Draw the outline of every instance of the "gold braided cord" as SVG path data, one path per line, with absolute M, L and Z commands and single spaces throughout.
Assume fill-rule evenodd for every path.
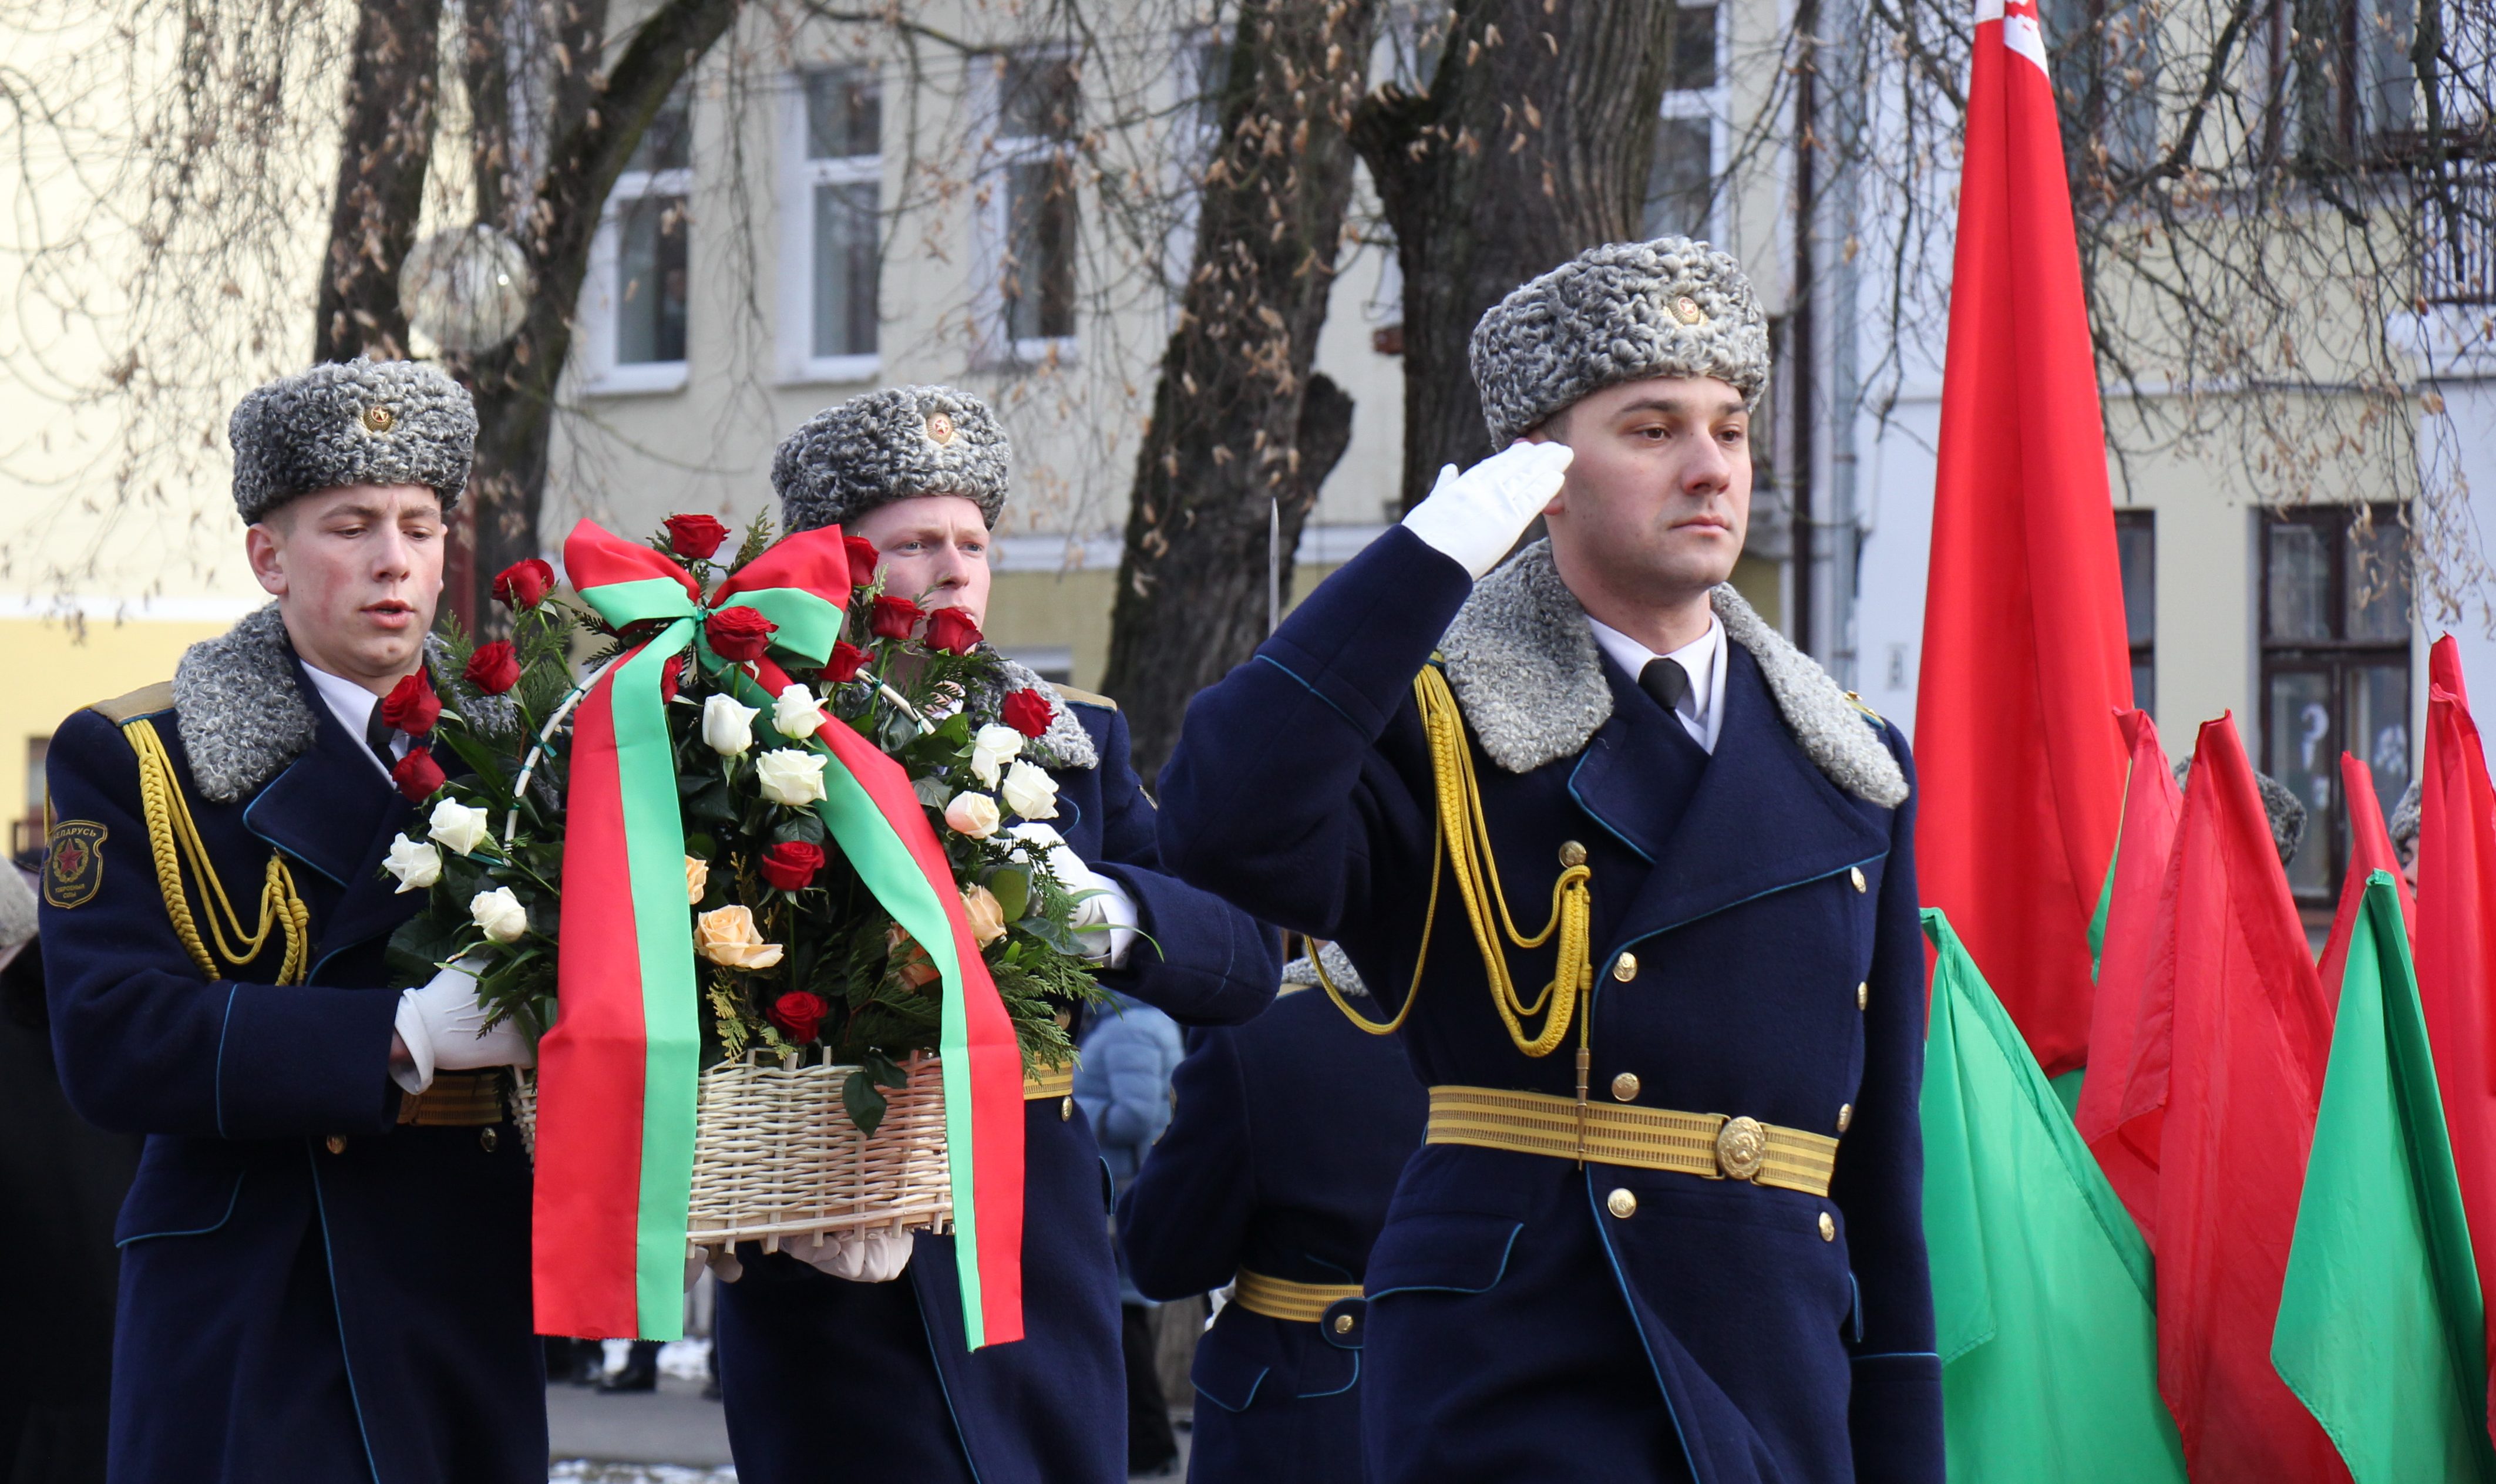
M 1342 1011 L 1363 1030 L 1383 1035 L 1398 1030 L 1410 1014 L 1421 981 L 1438 905 L 1442 861 L 1452 873 L 1482 960 L 1495 1006 L 1515 1046 L 1528 1057 L 1546 1057 L 1566 1039 L 1573 1020 L 1580 1021 L 1581 1049 L 1586 1029 L 1576 1007 L 1592 989 L 1590 869 L 1582 863 L 1566 866 L 1553 884 L 1551 915 L 1542 929 L 1529 937 L 1516 926 L 1500 882 L 1472 754 L 1464 735 L 1460 709 L 1442 672 L 1433 665 L 1419 674 L 1413 684 L 1431 757 L 1437 798 L 1429 904 L 1411 987 L 1393 1020 L 1380 1025 L 1356 1011 L 1318 964 L 1318 979 Z M 1520 997 L 1510 974 L 1503 941 L 1529 951 L 1549 942 L 1558 937 L 1555 974 L 1529 1003 Z M 1528 1036 L 1523 1021 L 1548 1013 L 1541 1033 Z
M 151 722 L 141 717 L 123 724 L 138 761 L 138 782 L 155 873 L 174 932 L 192 960 L 210 977 L 221 976 L 218 965 L 201 935 L 181 878 L 185 863 L 200 886 L 215 949 L 231 973 L 257 958 L 274 931 L 282 934 L 285 951 L 276 983 L 298 984 L 308 971 L 308 910 L 298 896 L 281 851 L 272 850 L 264 880 L 257 930 L 246 931 L 217 874 L 174 774 L 173 764 Z

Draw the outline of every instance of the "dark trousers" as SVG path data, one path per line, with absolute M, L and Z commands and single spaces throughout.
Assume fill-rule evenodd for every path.
M 1130 1471 L 1142 1472 L 1160 1469 L 1175 1458 L 1178 1451 L 1167 1400 L 1160 1383 L 1150 1307 L 1137 1304 L 1123 1304 L 1121 1336 L 1128 1402 L 1128 1459 Z

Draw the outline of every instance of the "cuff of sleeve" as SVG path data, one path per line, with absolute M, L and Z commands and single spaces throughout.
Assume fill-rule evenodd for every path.
M 1858 1355 L 1854 1359 L 1849 1422 L 1857 1484 L 1944 1484 L 1945 1463 L 1940 1358 L 1933 1353 Z
M 1413 681 L 1473 588 L 1467 569 L 1399 525 L 1388 529 L 1304 601 L 1259 651 L 1259 658 L 1282 669 L 1372 738 L 1380 735 L 1408 696 Z
M 234 983 L 217 1053 L 216 1102 L 219 1130 L 227 1138 L 385 1132 L 395 1120 L 398 1093 L 389 1074 L 391 1031 L 402 997 L 392 993 L 322 986 L 277 986 Z
M 424 1020 L 414 1000 L 415 990 L 402 991 L 393 1021 L 393 1030 L 409 1055 L 405 1065 L 393 1058 L 390 1065 L 390 1078 L 408 1095 L 421 1094 L 428 1088 L 435 1075 L 435 1059 Z

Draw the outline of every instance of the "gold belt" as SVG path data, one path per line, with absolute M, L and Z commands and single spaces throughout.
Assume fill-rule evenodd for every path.
M 1839 1143 L 1835 1138 L 1739 1117 L 1607 1104 L 1582 1104 L 1559 1096 L 1461 1086 L 1431 1086 L 1425 1143 L 1464 1145 L 1687 1174 L 1708 1179 L 1728 1178 L 1827 1196 Z
M 1281 1320 L 1313 1323 L 1321 1320 L 1328 1307 L 1342 1300 L 1362 1297 L 1360 1284 L 1327 1284 L 1301 1283 L 1272 1277 L 1242 1268 L 1236 1272 L 1230 1298 L 1245 1310 Z
M 455 1127 L 493 1126 L 506 1120 L 499 1070 L 439 1072 L 425 1092 L 403 1096 L 396 1123 L 404 1126 Z
M 1026 1101 L 1067 1098 L 1072 1096 L 1075 1072 L 1070 1064 L 1054 1070 L 1035 1072 L 1027 1069 L 1024 1084 L 1024 1096 Z

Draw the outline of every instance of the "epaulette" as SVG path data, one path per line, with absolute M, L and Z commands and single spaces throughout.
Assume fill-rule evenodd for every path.
M 1070 703 L 1096 707 L 1115 712 L 1119 704 L 1112 698 L 1093 692 L 1082 690 L 1061 682 L 1050 681 L 1050 687 L 1057 695 Z
M 1887 725 L 1886 720 L 1880 713 L 1861 701 L 1857 693 L 1852 691 L 1844 692 L 1846 699 L 1860 713 L 1875 725 L 1875 728 L 1879 729 Z
M 117 726 L 136 718 L 169 711 L 174 708 L 173 689 L 171 680 L 150 685 L 110 699 L 97 702 L 88 707 Z

